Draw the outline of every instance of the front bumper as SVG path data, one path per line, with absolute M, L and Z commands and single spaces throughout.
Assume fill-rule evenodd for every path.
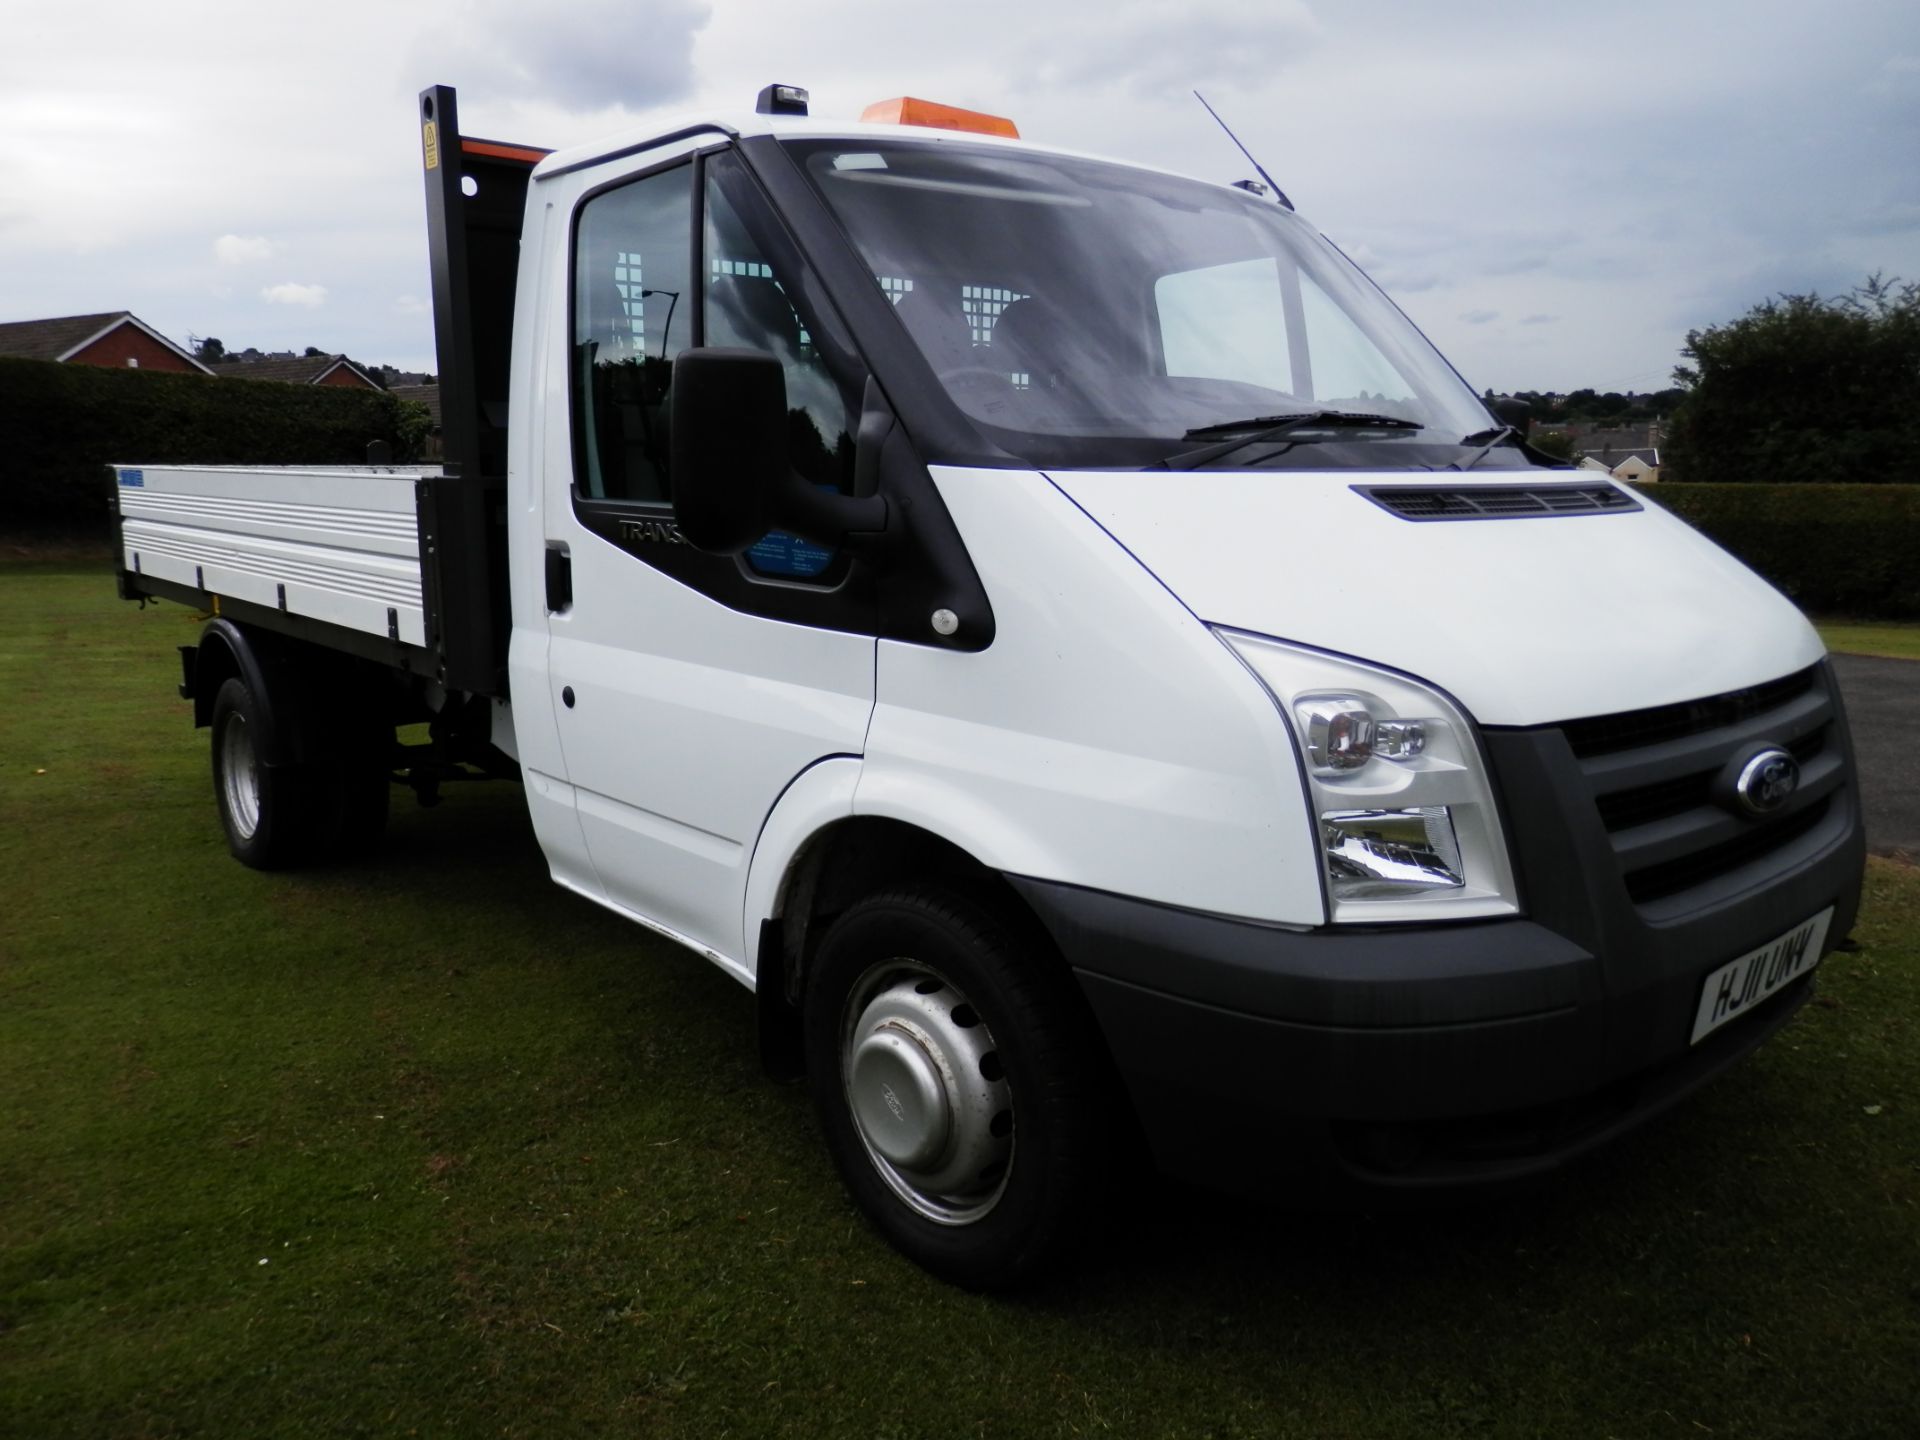
M 1646 822 L 1613 797 L 1634 766 L 1685 770 L 1703 742 L 1696 735 L 1606 757 L 1603 783 L 1558 728 L 1486 733 L 1526 905 L 1526 918 L 1442 925 L 1294 931 L 1010 876 L 1075 971 L 1160 1167 L 1201 1184 L 1303 1200 L 1363 1190 L 1434 1190 L 1515 1179 L 1553 1169 L 1657 1114 L 1755 1048 L 1811 997 L 1810 977 L 1792 983 L 1748 1015 L 1692 1045 L 1692 1026 L 1705 976 L 1832 906 L 1829 947 L 1847 937 L 1857 913 L 1866 846 L 1837 692 L 1794 721 L 1831 748 L 1832 782 L 1776 828 L 1768 846 L 1728 847 L 1715 829 L 1708 857 L 1661 886 L 1635 889 Z M 1740 718 L 1735 748 L 1783 721 Z M 1657 783 L 1684 799 L 1685 786 L 1663 777 Z M 1673 830 L 1691 812 L 1654 822 Z

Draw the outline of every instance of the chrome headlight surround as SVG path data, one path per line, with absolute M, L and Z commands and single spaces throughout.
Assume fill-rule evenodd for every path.
M 1519 911 L 1517 889 L 1486 762 L 1471 721 L 1446 695 L 1403 674 L 1247 632 L 1214 627 L 1214 632 L 1266 687 L 1288 725 L 1302 762 L 1331 920 L 1336 923 L 1421 922 L 1514 915 Z

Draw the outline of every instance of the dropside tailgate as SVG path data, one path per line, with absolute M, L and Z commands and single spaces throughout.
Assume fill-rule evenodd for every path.
M 438 466 L 274 467 L 115 466 L 123 570 L 415 646 L 428 643 L 416 487 L 418 480 L 441 473 Z

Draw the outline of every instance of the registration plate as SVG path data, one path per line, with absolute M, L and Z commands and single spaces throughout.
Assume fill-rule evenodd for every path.
M 1746 1013 L 1795 978 L 1808 972 L 1819 963 L 1834 910 L 1832 906 L 1789 932 L 1719 968 L 1707 976 L 1700 999 L 1692 1035 L 1695 1044 L 1721 1026 Z

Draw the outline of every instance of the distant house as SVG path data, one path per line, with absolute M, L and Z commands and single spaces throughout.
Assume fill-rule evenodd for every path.
M 442 415 L 439 386 L 435 385 L 392 385 L 389 392 L 398 398 L 413 401 L 424 405 L 429 413 L 431 424 L 426 451 L 426 458 L 432 460 L 442 457 Z
M 1657 483 L 1660 479 L 1661 461 L 1658 449 L 1644 447 L 1626 451 L 1583 451 L 1579 460 L 1580 468 L 1607 473 L 1616 479 L 1634 483 Z
M 398 385 L 391 387 L 390 392 L 398 398 L 414 401 L 425 405 L 429 412 L 433 425 L 437 430 L 441 423 L 440 391 L 438 385 Z
M 127 311 L 0 323 L 0 356 L 117 368 L 133 368 L 190 373 L 212 373 L 205 364 Z
M 1656 483 L 1660 479 L 1662 428 L 1659 421 L 1647 425 L 1613 428 L 1592 428 L 1575 438 L 1579 454 L 1622 480 L 1645 483 Z
M 360 388 L 378 390 L 385 387 L 344 355 L 333 354 L 222 363 L 212 372 L 223 378 L 271 381 L 294 384 Z
M 1601 458 L 1612 459 L 1611 472 L 1616 479 L 1637 483 L 1657 483 L 1660 477 L 1660 452 L 1653 448 L 1639 448 L 1622 452 L 1615 452 Z

